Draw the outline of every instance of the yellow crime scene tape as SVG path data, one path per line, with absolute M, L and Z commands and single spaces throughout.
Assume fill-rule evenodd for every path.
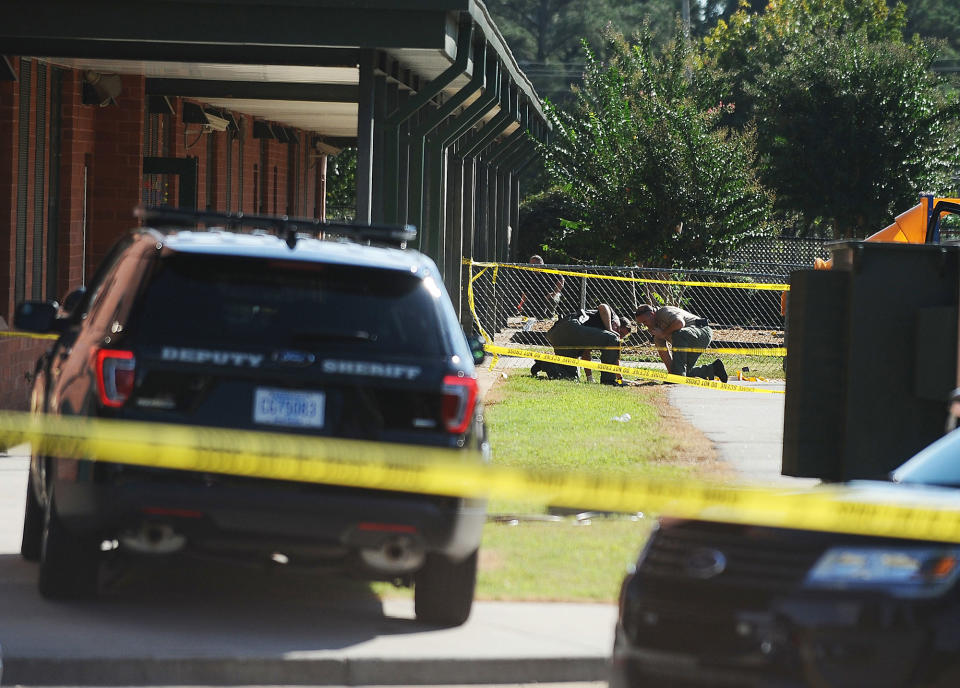
M 524 349 L 505 347 L 488 343 L 483 347 L 486 351 L 497 356 L 503 355 L 514 357 L 530 358 L 543 361 L 581 367 L 604 372 L 610 372 L 632 377 L 642 378 L 687 385 L 727 391 L 784 394 L 784 390 L 779 390 L 748 387 L 699 378 L 687 377 L 646 368 L 621 366 L 601 363 Z
M 53 340 L 58 339 L 60 335 L 56 334 L 43 334 L 6 330 L 4 331 L 0 331 L 0 337 L 28 338 L 31 339 L 42 339 Z
M 493 343 L 492 339 L 483 328 L 476 311 L 473 284 L 488 268 L 484 268 L 470 279 L 467 284 L 468 307 L 480 334 L 487 343 Z
M 729 347 L 705 348 L 671 347 L 669 351 L 704 353 L 730 355 L 739 355 L 763 357 L 786 357 L 786 348 L 780 347 L 736 348 Z M 652 344 L 635 344 L 624 338 L 622 346 L 593 346 L 590 350 L 627 350 L 636 351 L 642 349 L 648 349 L 656 352 L 657 348 Z
M 464 257 L 462 264 L 472 266 L 497 269 L 501 268 L 561 275 L 640 283 L 703 287 L 715 287 L 741 289 L 779 291 L 789 291 L 791 287 L 787 284 L 720 282 L 687 281 L 629 277 L 544 268 L 539 268 L 532 266 L 473 261 Z
M 486 342 L 484 349 L 493 356 L 489 366 L 492 370 L 496 365 L 500 355 L 505 355 L 565 364 L 636 377 L 721 390 L 783 394 L 783 390 L 774 390 L 759 388 L 752 388 L 698 378 L 691 378 L 643 368 L 617 366 L 533 351 L 525 349 L 512 348 L 495 345 L 491 337 L 483 328 L 475 309 L 473 283 L 488 267 L 493 267 L 496 273 L 496 264 L 488 264 L 467 282 L 468 306 L 478 330 Z
M 739 348 L 733 347 L 699 348 L 673 347 L 672 351 L 704 353 L 709 353 L 721 355 L 742 355 L 764 357 L 783 357 L 787 355 L 787 349 L 783 347 L 765 347 L 749 348 L 743 347 Z
M 960 508 L 931 507 L 918 503 L 892 505 L 860 502 L 828 489 L 793 489 L 729 486 L 711 483 L 563 470 L 533 470 L 483 464 L 477 452 L 295 435 L 103 419 L 87 419 L 0 412 L 0 442 L 10 445 L 30 442 L 35 452 L 56 457 L 261 478 L 462 497 L 496 497 L 529 501 L 544 500 L 557 506 L 631 513 L 639 512 L 738 523 L 951 542 L 960 542 Z
M 468 299 L 470 310 L 479 329 L 487 342 L 493 341 L 483 330 L 475 311 L 472 284 L 487 270 L 492 268 L 492 284 L 496 283 L 498 272 L 501 268 L 553 274 L 640 283 L 701 287 L 711 287 L 779 291 L 785 292 L 790 290 L 790 286 L 786 284 L 715 282 L 669 280 L 616 276 L 530 266 L 477 261 L 467 258 L 462 258 L 462 265 L 482 268 L 468 281 Z M 673 351 L 701 353 L 712 353 L 718 355 L 741 355 L 765 357 L 785 357 L 788 350 L 784 347 L 732 347 L 696 348 L 676 347 Z M 609 347 L 593 347 L 599 349 Z
M 670 350 L 684 352 L 707 353 L 734 355 L 742 355 L 764 357 L 784 357 L 788 354 L 785 347 L 760 346 L 754 347 L 712 347 L 704 348 L 674 347 L 670 346 Z M 621 340 L 621 346 L 601 347 L 591 347 L 595 350 L 617 349 L 622 350 L 626 348 L 639 349 L 654 349 L 658 348 L 651 342 L 635 343 L 630 340 L 630 334 Z

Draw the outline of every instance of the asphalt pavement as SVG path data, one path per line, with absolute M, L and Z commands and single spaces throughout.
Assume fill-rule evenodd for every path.
M 157 562 L 140 566 L 110 582 L 100 600 L 57 604 L 40 598 L 36 588 L 37 565 L 21 560 L 19 550 L 27 467 L 26 446 L 0 456 L 0 644 L 3 654 L 3 685 L 326 685 L 390 685 L 604 681 L 607 676 L 616 612 L 614 605 L 596 604 L 476 602 L 470 621 L 458 628 L 436 628 L 414 621 L 412 600 L 400 598 L 377 599 L 366 586 L 345 586 L 339 578 L 270 568 L 240 568 L 212 562 Z
M 477 602 L 467 624 L 450 630 L 416 623 L 410 598 L 378 598 L 364 586 L 346 586 L 331 576 L 262 568 L 240 568 L 214 562 L 158 561 L 129 570 L 110 582 L 100 600 L 59 604 L 41 599 L 36 590 L 36 566 L 18 556 L 26 478 L 26 445 L 0 455 L 0 646 L 3 652 L 3 685 L 349 685 L 504 684 L 605 681 L 607 675 L 616 611 L 614 605 L 592 604 Z M 673 384 L 668 391 L 670 401 L 713 442 L 743 481 L 770 483 L 788 479 L 778 476 L 783 417 L 783 395 L 727 392 Z M 483 393 L 503 374 L 519 374 L 530 361 L 503 358 L 492 372 L 486 364 L 479 375 Z
M 742 483 L 803 487 L 818 484 L 819 480 L 780 476 L 782 452 L 785 394 L 724 391 L 678 384 L 669 386 L 668 395 L 670 403 L 679 410 L 684 417 L 712 441 L 722 459 L 733 469 L 735 480 Z M 747 389 L 764 389 L 782 391 L 786 388 L 783 382 L 752 383 L 732 381 L 730 383 L 740 385 Z

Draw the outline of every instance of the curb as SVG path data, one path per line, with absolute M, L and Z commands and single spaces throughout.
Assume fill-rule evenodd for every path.
M 4 664 L 3 685 L 46 686 L 136 686 L 325 685 L 355 686 L 368 685 L 441 685 L 588 682 L 607 681 L 609 673 L 610 658 L 588 656 L 559 658 L 419 659 L 337 658 L 284 659 L 275 657 L 255 658 L 134 658 L 112 659 L 82 658 L 7 658 Z

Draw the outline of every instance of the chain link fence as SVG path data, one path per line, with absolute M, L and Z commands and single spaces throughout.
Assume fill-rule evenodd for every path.
M 781 311 L 781 297 L 788 288 L 783 274 L 755 272 L 688 271 L 616 266 L 588 266 L 473 263 L 467 262 L 465 268 L 470 280 L 471 311 L 480 327 L 492 341 L 503 346 L 549 350 L 546 333 L 558 318 L 606 303 L 618 314 L 631 321 L 634 331 L 623 343 L 622 358 L 629 359 L 659 361 L 652 339 L 643 327 L 638 331 L 632 317 L 638 305 L 645 303 L 656 308 L 663 305 L 677 306 L 708 320 L 713 331 L 710 353 L 730 355 L 732 369 L 750 367 L 752 360 L 765 358 L 768 375 L 774 369 L 782 373 L 782 359 L 784 355 L 784 317 Z
M 830 241 L 826 239 L 759 236 L 749 238 L 733 252 L 726 262 L 725 269 L 787 277 L 792 270 L 808 269 L 813 266 L 816 258 L 826 259 L 830 257 L 827 245 Z

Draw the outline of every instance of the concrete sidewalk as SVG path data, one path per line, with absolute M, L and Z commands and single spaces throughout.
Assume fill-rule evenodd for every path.
M 409 598 L 377 599 L 365 586 L 349 587 L 320 575 L 265 568 L 248 569 L 213 563 L 161 561 L 129 571 L 109 586 L 100 600 L 56 604 L 39 598 L 36 588 L 37 565 L 24 562 L 18 554 L 26 479 L 26 446 L 0 456 L 0 644 L 3 650 L 3 685 L 390 685 L 604 681 L 607 676 L 616 612 L 614 605 L 584 604 L 476 602 L 470 621 L 458 628 L 440 629 L 416 623 Z M 782 395 L 734 393 L 676 385 L 669 388 L 670 399 L 690 421 L 716 443 L 722 456 L 746 479 L 767 482 L 778 480 L 783 400 Z M 501 358 L 496 370 L 483 365 L 479 377 L 484 394 L 503 373 L 522 375 L 530 360 Z
M 614 605 L 478 602 L 468 623 L 448 630 L 416 623 L 411 599 L 378 599 L 364 586 L 350 586 L 322 575 L 263 568 L 248 569 L 213 563 L 161 561 L 129 571 L 108 586 L 100 600 L 57 604 L 40 598 L 36 588 L 37 565 L 21 560 L 19 553 L 27 459 L 22 449 L 0 458 L 0 646 L 3 652 L 3 685 L 385 685 L 601 681 L 606 680 L 616 614 Z
M 788 485 L 802 487 L 817 484 L 818 480 L 789 477 L 780 475 L 782 449 L 785 395 L 777 394 L 721 391 L 685 385 L 671 385 L 668 390 L 669 401 L 684 417 L 712 441 L 722 458 L 734 471 L 737 480 L 741 482 L 783 486 Z M 783 382 L 757 383 L 737 383 L 754 388 L 784 390 L 785 386 Z

